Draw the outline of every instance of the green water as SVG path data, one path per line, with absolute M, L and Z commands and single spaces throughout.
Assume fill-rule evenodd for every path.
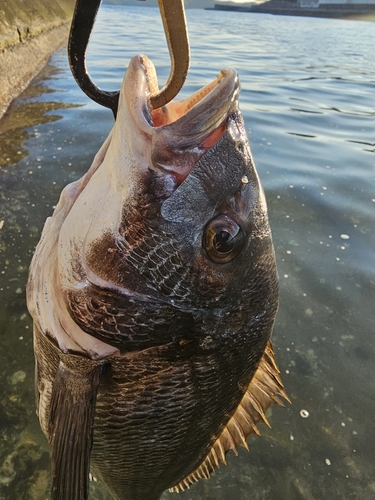
M 370 23 L 191 10 L 187 12 L 192 46 L 192 70 L 183 92 L 185 96 L 213 79 L 221 68 L 231 65 L 238 70 L 242 84 L 241 103 L 255 160 L 267 197 L 280 278 L 280 308 L 274 334 L 274 344 L 278 363 L 292 406 L 274 409 L 270 418 L 272 429 L 263 428 L 262 437 L 249 440 L 250 453 L 239 449 L 239 458 L 229 454 L 228 467 L 223 467 L 208 481 L 202 481 L 180 496 L 183 500 L 265 499 L 270 500 L 375 499 L 373 453 L 375 440 L 374 423 L 374 302 L 375 138 L 374 55 L 375 25 Z M 46 217 L 51 214 L 62 188 L 85 172 L 114 122 L 110 112 L 89 101 L 77 87 L 69 71 L 64 51 L 59 51 L 0 123 L 0 415 L 0 500 L 45 500 L 49 498 L 49 446 L 40 430 L 34 408 L 32 326 L 24 303 L 28 266 Z M 89 67 L 94 80 L 103 88 L 111 90 L 118 88 L 130 56 L 145 51 L 155 63 L 162 80 L 169 74 L 169 60 L 156 9 L 103 7 L 90 48 Z M 99 484 L 93 484 L 91 499 L 110 499 Z M 163 498 L 179 498 L 167 492 Z

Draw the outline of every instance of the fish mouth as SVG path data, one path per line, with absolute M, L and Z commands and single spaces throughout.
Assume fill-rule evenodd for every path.
M 155 67 L 146 55 L 138 55 L 131 60 L 125 77 L 120 99 L 118 120 L 123 121 L 122 110 L 127 109 L 133 122 L 133 134 L 140 134 L 146 139 L 139 154 L 144 155 L 147 148 L 149 167 L 162 172 L 171 174 L 179 181 L 183 181 L 204 153 L 215 145 L 225 133 L 227 118 L 238 110 L 238 97 L 240 89 L 238 74 L 234 69 L 230 68 L 221 71 L 213 81 L 184 100 L 170 102 L 161 108 L 153 109 L 150 97 L 159 91 Z M 120 105 L 123 98 L 126 102 Z
M 159 87 L 155 68 L 151 61 L 145 56 L 141 56 L 139 60 L 144 70 L 148 85 L 148 96 L 147 106 L 148 116 L 154 127 L 164 126 L 174 122 L 188 113 L 191 108 L 196 107 L 195 114 L 202 111 L 206 111 L 207 107 L 212 109 L 211 102 L 219 98 L 219 102 L 215 102 L 218 109 L 224 104 L 228 104 L 235 99 L 234 91 L 238 89 L 238 77 L 236 71 L 230 68 L 226 70 L 221 70 L 217 77 L 213 81 L 202 88 L 195 92 L 189 97 L 181 101 L 171 101 L 165 105 L 153 110 L 149 96 L 156 95 L 159 91 Z

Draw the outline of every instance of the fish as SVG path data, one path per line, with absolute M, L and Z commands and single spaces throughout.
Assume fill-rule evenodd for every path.
M 149 98 L 159 89 L 154 65 L 144 54 L 132 58 L 122 83 L 116 122 L 85 176 L 65 187 L 52 216 L 47 219 L 30 266 L 26 300 L 34 323 L 35 383 L 37 410 L 41 428 L 52 446 L 52 500 L 87 500 L 90 474 L 105 485 L 115 500 L 158 500 L 165 490 L 180 492 L 213 473 L 224 462 L 230 449 L 236 454 L 238 446 L 248 447 L 246 439 L 252 434 L 259 434 L 258 423 L 267 423 L 266 410 L 273 405 L 283 405 L 280 395 L 287 400 L 270 340 L 278 307 L 278 277 L 265 197 L 254 163 L 239 105 L 240 84 L 237 72 L 228 67 L 212 82 L 182 101 L 173 101 L 158 109 L 152 109 Z

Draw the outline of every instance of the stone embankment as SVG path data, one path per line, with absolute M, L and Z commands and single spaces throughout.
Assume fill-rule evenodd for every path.
M 74 8 L 75 0 L 0 0 L 0 118 L 4 115 L 11 101 L 21 93 L 28 85 L 32 79 L 44 66 L 52 52 L 58 49 L 67 39 L 71 20 Z

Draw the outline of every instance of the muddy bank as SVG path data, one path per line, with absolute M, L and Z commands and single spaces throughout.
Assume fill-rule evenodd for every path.
M 51 53 L 59 48 L 67 39 L 69 31 L 70 22 L 74 8 L 75 0 L 30 0 L 26 3 L 22 0 L 0 0 L 0 118 L 4 115 L 11 101 L 25 89 L 31 80 L 43 67 Z

